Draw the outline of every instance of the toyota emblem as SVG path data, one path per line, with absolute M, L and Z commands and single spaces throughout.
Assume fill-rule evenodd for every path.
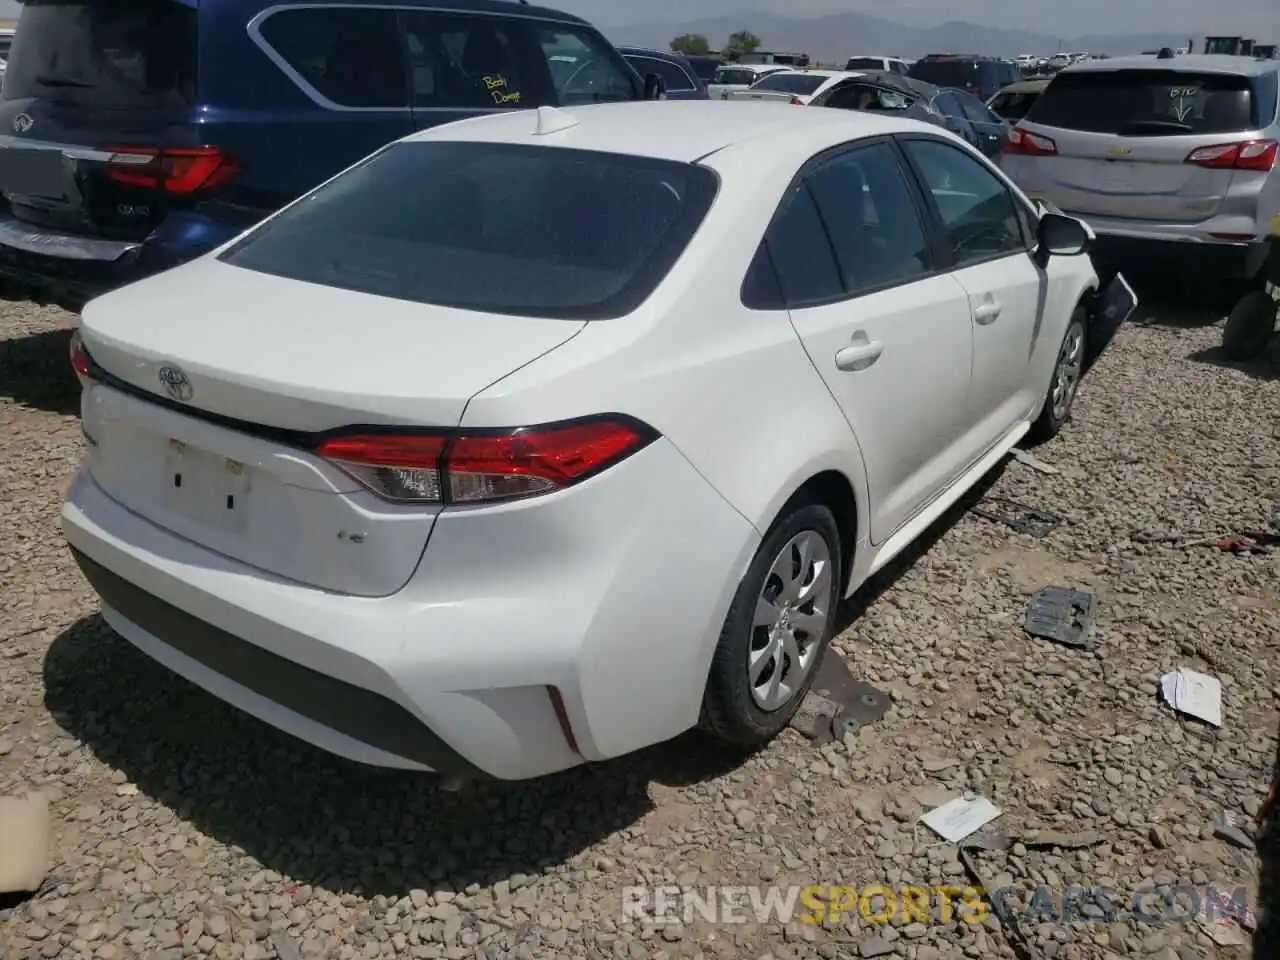
M 183 402 L 188 402 L 192 398 L 193 388 L 185 372 L 174 366 L 164 366 L 159 369 L 158 378 L 171 398 Z
M 12 124 L 12 129 L 19 134 L 26 134 L 34 127 L 34 121 L 32 117 L 25 113 L 20 113 L 14 117 Z

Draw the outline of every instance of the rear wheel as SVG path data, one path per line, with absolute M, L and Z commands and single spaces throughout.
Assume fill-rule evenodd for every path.
M 760 746 L 772 739 L 789 723 L 811 686 L 818 666 L 830 642 L 842 579 L 840 537 L 834 514 L 823 504 L 803 503 L 790 508 L 772 525 L 741 582 L 725 621 L 707 680 L 700 726 L 718 739 L 748 747 Z
M 1073 313 L 1059 351 L 1041 412 L 1027 434 L 1027 443 L 1034 445 L 1046 442 L 1057 434 L 1069 418 L 1072 406 L 1083 374 L 1087 342 L 1086 314 L 1083 306 L 1077 306 Z
M 1277 316 L 1277 303 L 1270 294 L 1261 290 L 1254 290 L 1241 297 L 1231 310 L 1224 329 L 1222 343 L 1223 351 L 1228 359 L 1236 362 L 1252 360 L 1262 355 L 1274 330 Z

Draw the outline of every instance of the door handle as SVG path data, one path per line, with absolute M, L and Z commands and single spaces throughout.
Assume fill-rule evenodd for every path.
M 864 370 L 871 366 L 879 359 L 883 352 L 884 346 L 882 342 L 869 340 L 863 332 L 854 335 L 852 343 L 836 352 L 835 357 L 836 368 L 845 372 L 855 372 Z
M 977 323 L 981 325 L 987 325 L 994 322 L 999 316 L 1002 310 L 1002 305 L 997 301 L 991 299 L 975 307 L 974 318 Z

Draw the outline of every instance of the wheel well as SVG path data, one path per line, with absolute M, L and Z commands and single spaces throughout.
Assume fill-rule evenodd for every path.
M 793 504 L 801 500 L 825 505 L 832 511 L 841 535 L 842 573 L 841 596 L 848 582 L 857 538 L 857 506 L 854 491 L 848 479 L 839 471 L 827 470 L 812 477 L 803 484 L 788 503 Z

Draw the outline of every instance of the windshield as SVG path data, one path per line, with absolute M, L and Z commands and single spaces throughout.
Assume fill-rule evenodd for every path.
M 629 313 L 651 293 L 683 251 L 714 198 L 718 182 L 709 169 L 691 164 L 568 148 L 473 142 L 399 142 L 381 151 L 267 221 L 220 256 L 225 263 L 281 277 L 399 299 L 492 313 L 599 320 Z
M 125 109 L 192 105 L 196 102 L 197 11 L 173 0 L 25 0 L 5 75 L 3 99 L 39 98 L 102 109 Z
M 714 83 L 724 85 L 735 85 L 750 86 L 759 75 L 757 72 L 739 68 L 721 68 L 715 72 Z
M 919 61 L 910 68 L 909 75 L 914 78 L 919 79 L 940 87 L 965 87 L 979 83 L 979 63 L 974 60 L 956 59 Z
M 766 77 L 754 85 L 753 90 L 769 90 L 785 92 L 795 95 L 809 95 L 819 88 L 827 78 L 823 76 L 803 73 L 776 73 Z
M 1220 74 L 1206 74 L 1161 70 L 1123 70 L 1059 75 L 1035 102 L 1025 117 L 1030 122 L 1080 131 L 1136 136 L 1240 133 L 1266 124 L 1260 124 L 1248 77 Z

